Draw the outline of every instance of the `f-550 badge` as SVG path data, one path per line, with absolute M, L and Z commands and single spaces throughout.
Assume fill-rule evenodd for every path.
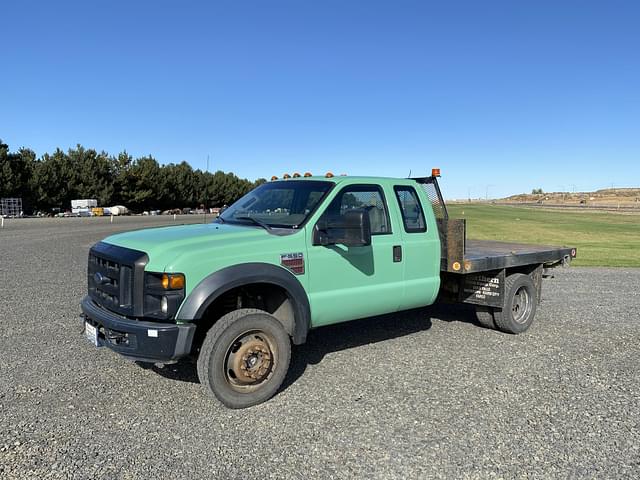
M 296 253 L 291 253 L 281 254 L 281 265 L 289 270 L 296 275 L 300 275 L 305 273 L 305 269 L 304 256 L 302 252 L 298 252 Z

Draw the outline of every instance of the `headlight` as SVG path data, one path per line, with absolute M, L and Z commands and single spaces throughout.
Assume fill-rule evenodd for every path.
M 168 300 L 166 296 L 163 296 L 161 300 L 161 309 L 162 313 L 166 314 L 168 311 Z
M 186 280 L 184 274 L 180 273 L 165 273 L 145 272 L 144 316 L 161 319 L 168 320 L 174 317 L 184 299 L 185 294 Z

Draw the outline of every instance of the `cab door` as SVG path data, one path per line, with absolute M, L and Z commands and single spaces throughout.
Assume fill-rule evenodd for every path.
M 395 206 L 402 221 L 401 233 L 404 263 L 404 291 L 401 303 L 401 310 L 419 307 L 431 304 L 435 301 L 440 287 L 440 242 L 432 210 L 423 208 L 426 197 L 419 195 L 414 185 L 394 185 Z
M 369 215 L 372 237 L 370 246 L 347 247 L 341 244 L 324 246 L 313 245 L 312 232 L 308 233 L 309 298 L 313 321 L 313 326 L 317 326 L 396 311 L 399 309 L 403 292 L 403 260 L 394 254 L 400 244 L 400 234 L 397 227 L 393 229 L 386 196 L 383 187 L 375 184 L 365 185 L 359 184 L 343 186 L 324 211 L 318 222 L 322 222 L 325 216 L 333 216 L 342 215 L 350 209 L 366 209 Z M 315 224 L 310 224 L 310 228 L 315 228 Z

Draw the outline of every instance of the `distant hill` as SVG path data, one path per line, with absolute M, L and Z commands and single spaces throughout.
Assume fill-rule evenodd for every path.
M 603 189 L 592 192 L 553 192 L 538 194 L 518 194 L 499 200 L 502 203 L 531 203 L 555 205 L 559 204 L 570 205 L 581 205 L 604 206 L 610 207 L 613 206 L 632 206 L 636 207 L 640 206 L 640 188 L 610 188 L 608 189 Z

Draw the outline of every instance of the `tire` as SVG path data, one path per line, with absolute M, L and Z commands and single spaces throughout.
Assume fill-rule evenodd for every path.
M 198 377 L 208 394 L 213 396 L 226 406 L 234 409 L 245 408 L 264 402 L 272 397 L 279 389 L 287 373 L 291 355 L 290 337 L 276 318 L 264 311 L 255 309 L 241 309 L 226 314 L 215 323 L 208 332 L 201 348 L 197 363 Z
M 476 319 L 481 326 L 488 329 L 496 329 L 496 325 L 494 319 L 493 309 L 490 307 L 476 307 L 475 313 Z
M 517 334 L 525 332 L 532 324 L 535 316 L 537 304 L 537 290 L 530 276 L 523 274 L 518 273 L 510 275 L 506 278 L 505 287 L 505 295 L 506 297 L 504 309 L 495 309 L 493 317 L 497 328 L 506 333 Z

